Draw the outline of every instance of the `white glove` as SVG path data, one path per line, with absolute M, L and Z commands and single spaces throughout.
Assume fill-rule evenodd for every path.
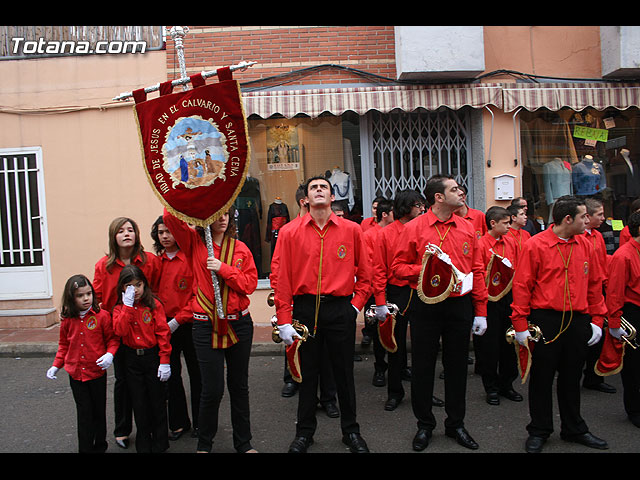
M 512 264 L 508 258 L 504 257 L 502 259 L 502 263 L 506 266 L 510 268 L 512 268 Z
M 131 285 L 130 284 L 122 294 L 122 300 L 124 305 L 126 306 L 133 307 L 135 298 L 135 288 Z
M 515 331 L 515 338 L 518 343 L 523 346 L 526 346 L 531 335 L 528 329 L 527 330 L 520 332 Z
M 620 328 L 609 328 L 609 332 L 611 336 L 619 340 L 621 340 L 622 335 L 623 336 L 628 336 L 628 332 L 622 328 L 618 327 Z
M 173 333 L 177 330 L 180 325 L 175 318 L 172 318 L 171 320 L 167 322 L 170 329 L 171 333 Z
M 473 321 L 472 332 L 476 335 L 481 336 L 485 333 L 487 328 L 487 324 L 486 317 L 479 316 L 475 316 Z
M 160 380 L 160 381 L 164 382 L 168 380 L 171 374 L 171 369 L 169 364 L 160 364 L 158 370 L 158 375 L 157 375 Z
M 387 318 L 386 317 L 389 312 L 387 305 L 382 305 L 378 306 L 375 306 L 375 318 L 379 321 L 383 321 Z
M 291 324 L 285 324 L 281 325 L 278 325 L 279 336 L 283 340 L 286 345 L 290 345 L 293 344 L 295 338 L 301 338 L 301 337 L 292 326 Z
M 443 253 L 439 255 L 439 257 L 441 260 L 449 265 L 452 265 L 452 262 L 448 254 L 444 253 Z
M 602 329 L 596 325 L 592 323 L 591 322 L 592 335 L 589 341 L 588 342 L 588 346 L 591 346 L 596 344 L 600 341 L 602 334 Z
M 96 361 L 96 364 L 104 370 L 108 369 L 112 364 L 113 360 L 113 354 L 107 352 Z
M 56 373 L 57 373 L 58 369 L 59 371 L 58 367 L 53 366 L 49 368 L 46 374 L 47 378 L 52 379 L 57 379 Z

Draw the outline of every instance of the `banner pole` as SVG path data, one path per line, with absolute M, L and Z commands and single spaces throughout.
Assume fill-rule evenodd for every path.
M 174 41 L 179 64 L 181 80 L 188 79 L 184 55 L 183 38 L 188 32 L 188 27 L 172 26 L 169 33 Z M 214 291 L 217 315 L 221 319 L 225 317 L 223 309 L 221 293 L 218 278 L 215 272 L 211 270 L 211 275 Z M 211 229 L 211 225 L 207 225 L 204 229 L 205 239 L 209 257 L 215 257 Z M 188 86 L 185 82 L 182 86 L 184 91 L 188 90 Z

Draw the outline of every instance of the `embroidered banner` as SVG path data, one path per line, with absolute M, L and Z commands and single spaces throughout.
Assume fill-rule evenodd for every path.
M 160 97 L 148 100 L 143 89 L 132 92 L 136 101 L 135 110 L 144 158 L 144 167 L 151 186 L 162 203 L 172 214 L 188 223 L 207 227 L 229 209 L 242 187 L 248 171 L 250 160 L 250 151 L 247 126 L 239 84 L 231 78 L 229 67 L 218 70 L 218 82 L 207 84 L 200 73 L 191 77 L 193 89 L 173 94 L 171 82 L 165 82 L 160 85 Z

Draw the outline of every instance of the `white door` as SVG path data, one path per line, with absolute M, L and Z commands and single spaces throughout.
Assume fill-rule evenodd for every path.
M 0 149 L 0 300 L 12 300 L 50 298 L 52 294 L 52 287 L 46 218 L 42 151 L 40 147 L 26 147 L 28 148 Z

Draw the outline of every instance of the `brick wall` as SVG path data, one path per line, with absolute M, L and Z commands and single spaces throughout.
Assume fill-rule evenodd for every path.
M 394 33 L 394 26 L 189 26 L 189 31 L 184 40 L 185 61 L 188 75 L 238 63 L 242 61 L 255 61 L 259 63 L 243 72 L 235 72 L 234 78 L 243 83 L 327 64 L 339 65 L 392 79 L 396 79 Z M 261 82 L 259 86 L 267 86 L 286 80 L 288 85 L 349 83 L 367 82 L 367 79 L 343 69 L 330 68 L 288 76 L 267 82 Z M 168 34 L 167 39 L 167 68 L 169 79 L 179 78 L 179 68 L 174 42 Z

